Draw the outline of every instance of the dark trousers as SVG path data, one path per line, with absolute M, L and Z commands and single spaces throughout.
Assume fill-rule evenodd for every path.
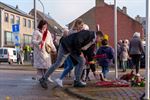
M 135 66 L 136 70 L 136 74 L 139 73 L 140 65 L 140 60 L 141 54 L 132 54 L 131 56 L 133 65 Z

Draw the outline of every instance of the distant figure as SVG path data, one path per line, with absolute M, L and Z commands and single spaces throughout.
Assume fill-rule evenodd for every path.
M 123 41 L 121 46 L 120 49 L 121 50 L 119 55 L 120 57 L 121 63 L 121 67 L 123 70 L 123 72 L 126 72 L 127 64 L 129 58 L 129 54 L 128 53 L 129 49 L 127 43 L 124 41 Z
M 20 64 L 24 65 L 22 64 L 24 64 L 24 52 L 22 48 L 20 48 L 19 54 Z

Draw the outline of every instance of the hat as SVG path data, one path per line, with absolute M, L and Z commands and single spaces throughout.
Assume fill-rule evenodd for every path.
M 103 39 L 104 39 L 108 40 L 109 38 L 110 37 L 106 34 L 104 34 Z

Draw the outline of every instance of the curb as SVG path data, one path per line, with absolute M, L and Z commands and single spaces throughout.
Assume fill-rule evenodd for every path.
M 29 68 L 0 68 L 0 70 L 17 70 L 30 71 L 35 71 L 37 69 Z
M 84 100 L 97 100 L 97 99 L 85 94 L 79 93 L 77 93 L 71 90 L 71 88 L 65 88 L 64 91 L 69 94 L 77 97 Z

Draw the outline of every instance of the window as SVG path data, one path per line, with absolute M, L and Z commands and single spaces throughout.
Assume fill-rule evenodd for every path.
M 20 24 L 20 17 L 18 15 L 16 18 L 16 23 L 19 24 Z
M 4 49 L 4 54 L 7 54 L 7 49 Z
M 23 26 L 26 27 L 26 20 L 27 19 L 23 18 Z
M 11 32 L 5 31 L 5 44 L 13 44 L 13 33 Z
M 31 20 L 28 20 L 28 28 L 31 28 Z
M 8 13 L 5 13 L 5 14 L 4 18 L 5 16 L 4 20 L 5 18 L 5 22 L 9 22 L 7 21 L 9 20 Z
M 10 18 L 12 24 L 14 24 L 14 15 L 11 15 Z
M 0 54 L 3 54 L 3 49 L 0 49 Z
M 27 44 L 31 44 L 31 42 L 32 36 L 30 35 L 25 35 L 24 33 L 24 43 Z
M 13 51 L 13 55 L 16 55 L 16 51 L 14 49 Z

